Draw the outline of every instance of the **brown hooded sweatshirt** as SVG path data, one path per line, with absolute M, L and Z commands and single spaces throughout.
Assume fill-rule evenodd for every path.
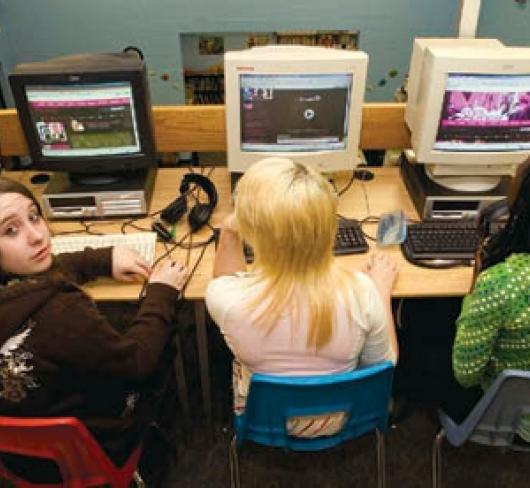
M 6 284 L 0 287 L 0 416 L 76 416 L 84 422 L 116 463 L 122 463 L 138 440 L 146 421 L 142 406 L 143 385 L 158 365 L 175 321 L 175 305 L 179 291 L 165 284 L 155 283 L 147 285 L 146 294 L 132 323 L 123 335 L 117 332 L 98 311 L 94 303 L 78 286 L 97 277 L 111 275 L 111 247 L 62 255 L 55 259 L 51 269 L 45 273 L 23 278 L 12 277 Z

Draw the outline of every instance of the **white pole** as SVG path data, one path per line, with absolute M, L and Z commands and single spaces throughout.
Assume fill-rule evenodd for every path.
M 463 38 L 472 38 L 476 37 L 476 31 L 480 12 L 481 0 L 460 0 L 461 3 L 460 14 L 458 29 L 458 37 Z

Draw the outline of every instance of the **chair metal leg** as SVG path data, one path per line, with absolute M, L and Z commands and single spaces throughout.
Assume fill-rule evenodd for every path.
M 442 488 L 442 455 L 441 448 L 446 434 L 442 428 L 437 435 L 434 441 L 432 451 L 432 488 Z
M 211 386 L 209 372 L 208 339 L 207 334 L 207 315 L 204 300 L 197 300 L 194 307 L 195 315 L 196 333 L 201 386 L 204 413 L 209 434 L 213 439 L 213 419 L 212 415 Z
M 136 470 L 133 474 L 133 479 L 137 487 L 138 488 L 145 488 L 145 483 L 138 470 Z
M 378 484 L 378 488 L 386 488 L 386 452 L 385 437 L 383 433 L 376 429 L 377 447 L 377 462 Z
M 237 449 L 236 436 L 234 435 L 230 443 L 229 450 L 230 473 L 231 479 L 231 488 L 240 488 L 239 464 L 238 455 Z

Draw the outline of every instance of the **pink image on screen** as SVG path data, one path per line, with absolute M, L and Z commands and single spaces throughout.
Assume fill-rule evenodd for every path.
M 444 107 L 442 119 L 442 125 L 491 125 L 493 124 L 504 125 L 505 122 L 517 120 L 526 120 L 530 119 L 530 92 L 524 92 L 520 93 L 512 92 L 495 92 L 491 93 L 487 92 L 474 92 L 452 91 L 446 94 L 446 103 Z

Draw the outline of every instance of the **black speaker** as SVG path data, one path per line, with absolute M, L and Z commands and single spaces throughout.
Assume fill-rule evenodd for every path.
M 169 223 L 176 223 L 188 210 L 187 197 L 191 184 L 195 184 L 205 192 L 208 198 L 208 203 L 196 203 L 188 212 L 188 221 L 191 231 L 194 232 L 198 230 L 208 222 L 217 204 L 218 198 L 217 191 L 212 181 L 204 175 L 193 173 L 188 173 L 184 175 L 179 187 L 180 196 L 161 212 L 161 218 Z

